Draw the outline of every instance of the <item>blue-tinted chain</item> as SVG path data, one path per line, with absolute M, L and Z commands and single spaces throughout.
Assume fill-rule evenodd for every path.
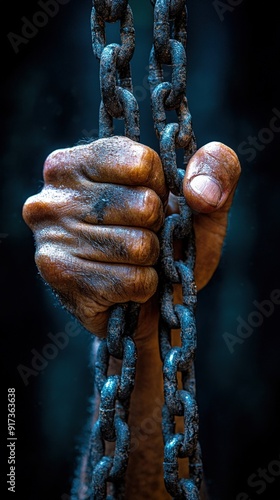
M 136 355 L 136 347 L 133 338 L 138 319 L 139 305 L 131 302 L 113 307 L 109 320 L 106 339 L 100 342 L 97 350 L 94 375 L 99 403 L 98 414 L 91 433 L 89 446 L 84 455 L 84 460 L 79 486 L 79 498 L 94 500 L 124 499 L 125 475 L 128 463 L 130 444 L 130 430 L 127 423 L 130 398 L 135 383 Z M 93 51 L 100 63 L 100 80 L 101 100 L 99 118 L 99 138 L 114 136 L 114 119 L 121 119 L 124 123 L 124 135 L 135 141 L 140 139 L 138 104 L 133 94 L 130 64 L 134 51 L 135 44 L 133 18 L 132 12 L 127 0 L 93 0 L 91 22 Z M 119 20 L 121 44 L 113 43 L 106 45 L 106 23 L 113 23 Z M 122 361 L 120 373 L 108 375 L 111 357 Z M 107 452 L 108 444 L 113 444 L 113 451 Z
M 160 267 L 160 296 L 161 308 L 159 330 L 160 348 L 163 365 L 164 389 L 164 405 L 162 413 L 162 423 L 164 443 L 164 479 L 167 491 L 175 499 L 198 500 L 202 474 L 202 465 L 198 434 L 198 411 L 195 396 L 196 387 L 195 383 L 194 362 L 197 342 L 195 313 L 196 303 L 196 287 L 194 279 L 195 250 L 192 218 L 192 214 L 183 196 L 183 180 L 187 163 L 196 150 L 196 142 L 192 128 L 192 122 L 186 95 L 186 68 L 187 10 L 185 0 L 157 0 L 152 2 L 154 6 L 154 41 L 150 56 L 149 80 L 151 92 L 151 99 L 155 129 L 159 142 L 160 154 L 168 186 L 171 192 L 177 197 L 179 213 L 168 216 L 160 235 L 161 246 Z M 174 240 L 180 240 L 183 248 L 183 256 L 181 260 L 174 260 Z M 178 284 L 182 286 L 183 304 L 174 304 L 174 286 Z M 172 340 L 172 329 L 180 329 L 181 346 L 173 346 Z M 168 123 L 167 112 L 174 109 L 178 118 L 178 123 Z M 183 168 L 177 168 L 177 149 L 183 149 Z M 179 416 L 183 421 L 184 433 L 176 432 L 176 420 Z M 179 459 L 185 459 L 185 477 L 179 476 Z M 167 66 L 171 69 L 170 81 L 164 81 L 164 70 Z

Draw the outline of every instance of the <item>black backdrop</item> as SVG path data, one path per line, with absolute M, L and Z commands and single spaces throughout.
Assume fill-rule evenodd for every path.
M 200 436 L 203 452 L 205 472 L 211 500 L 280 500 L 279 384 L 280 380 L 279 294 L 280 284 L 279 261 L 279 147 L 280 128 L 279 75 L 279 7 L 268 3 L 261 8 L 250 0 L 189 0 L 188 5 L 189 16 L 188 43 L 188 97 L 198 146 L 215 139 L 224 142 L 238 152 L 242 167 L 242 175 L 232 208 L 227 238 L 219 268 L 211 281 L 198 297 L 197 397 L 200 410 Z M 2 498 L 27 498 L 31 500 L 60 499 L 69 494 L 79 440 L 88 414 L 88 399 L 91 392 L 92 376 L 89 366 L 90 335 L 78 328 L 69 315 L 61 309 L 39 277 L 35 266 L 33 236 L 21 217 L 22 205 L 27 197 L 39 191 L 42 186 L 42 168 L 45 157 L 54 149 L 74 145 L 80 140 L 97 134 L 99 98 L 98 66 L 91 49 L 90 19 L 91 1 L 52 0 L 53 12 L 39 17 L 48 1 L 10 2 L 1 17 L 2 29 L 1 123 L 2 127 L 1 182 L 1 278 L 2 382 L 2 446 L 4 462 L 1 471 Z M 152 9 L 150 1 L 134 1 L 130 2 L 134 12 L 137 44 L 132 66 L 134 84 L 141 111 L 141 141 L 157 149 L 157 141 L 153 130 L 147 81 L 147 67 L 151 43 Z M 7 491 L 8 456 L 6 419 L 8 388 L 16 388 L 16 494 Z

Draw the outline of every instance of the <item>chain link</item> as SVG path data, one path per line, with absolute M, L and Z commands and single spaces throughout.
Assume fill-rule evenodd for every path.
M 98 417 L 93 426 L 88 457 L 88 469 L 92 471 L 92 479 L 88 481 L 86 497 L 93 500 L 114 499 L 124 499 L 125 475 L 128 463 L 130 444 L 130 431 L 127 423 L 130 398 L 134 385 L 137 354 L 133 336 L 137 324 L 140 305 L 132 302 L 113 307 L 109 319 L 106 338 L 101 341 L 98 348 L 95 366 L 95 381 L 99 394 L 99 408 Z M 124 135 L 135 141 L 140 141 L 139 112 L 138 104 L 133 94 L 133 90 L 130 65 L 135 46 L 135 37 L 132 12 L 127 0 L 106 1 L 102 0 L 93 0 L 91 19 L 92 41 L 93 52 L 100 62 L 100 83 L 101 99 L 99 117 L 99 138 L 114 136 L 114 119 L 122 119 L 124 123 Z M 117 21 L 120 23 L 120 34 L 121 44 L 113 43 L 106 45 L 106 23 L 112 23 Z M 121 373 L 108 376 L 110 357 L 117 359 L 122 361 Z M 106 443 L 114 443 L 113 455 L 106 454 Z
M 154 126 L 159 142 L 159 149 L 168 188 L 178 199 L 179 213 L 168 216 L 159 235 L 161 248 L 159 265 L 160 307 L 159 337 L 161 358 L 163 363 L 164 403 L 162 410 L 162 428 L 164 444 L 164 479 L 167 492 L 176 500 L 198 500 L 202 473 L 201 453 L 198 438 L 198 416 L 194 364 L 196 348 L 196 330 L 195 311 L 197 298 L 194 277 L 195 251 L 192 214 L 184 199 L 182 185 L 187 163 L 196 150 L 196 143 L 186 96 L 186 63 L 187 15 L 186 0 L 151 0 L 154 10 L 154 42 L 150 53 L 149 70 L 149 79 Z M 140 306 L 132 302 L 113 307 L 109 320 L 106 338 L 98 342 L 94 376 L 99 406 L 97 417 L 92 429 L 88 449 L 84 457 L 84 477 L 79 486 L 81 494 L 78 499 L 103 500 L 123 499 L 125 494 L 125 474 L 128 462 L 130 445 L 130 432 L 127 421 L 131 394 L 134 387 L 137 354 L 133 336 L 137 324 Z M 101 99 L 99 115 L 99 138 L 114 136 L 114 119 L 124 120 L 124 135 L 136 141 L 140 141 L 139 110 L 133 91 L 130 64 L 135 49 L 135 36 L 132 12 L 127 0 L 93 0 L 91 22 L 93 52 L 100 64 L 100 83 Z M 106 45 L 106 24 L 119 21 L 121 44 L 113 43 Z M 108 376 L 110 356 L 122 361 L 120 373 Z M 184 250 L 182 260 L 174 260 L 174 240 L 181 240 Z M 182 304 L 174 304 L 174 284 L 180 284 L 182 288 Z M 172 329 L 179 329 L 181 334 L 181 346 L 172 346 Z M 186 460 L 186 477 L 179 477 L 179 459 Z M 177 151 L 180 147 L 183 151 L 183 168 L 177 167 Z M 169 123 L 167 116 L 169 111 L 175 111 L 179 123 Z M 176 422 L 179 416 L 183 421 L 184 433 L 176 432 Z M 106 450 L 106 443 L 114 443 L 114 451 L 108 454 Z M 170 82 L 165 79 L 165 68 L 171 68 Z
M 154 42 L 150 54 L 149 78 L 154 125 L 156 134 L 159 140 L 160 155 L 169 189 L 178 199 L 179 213 L 168 216 L 160 235 L 160 301 L 161 307 L 159 329 L 160 352 L 163 365 L 164 393 L 164 404 L 162 412 L 162 424 L 164 444 L 164 480 L 167 491 L 175 499 L 198 500 L 202 474 L 202 467 L 200 447 L 198 440 L 198 411 L 195 395 L 195 382 L 194 361 L 196 349 L 196 328 L 195 311 L 197 298 L 194 277 L 195 250 L 192 215 L 183 195 L 183 180 L 187 164 L 196 150 L 196 143 L 186 96 L 186 50 L 187 33 L 186 26 L 187 16 L 186 1 L 157 0 L 151 2 L 154 6 Z M 184 250 L 183 260 L 174 260 L 174 240 L 181 240 Z M 183 297 L 182 304 L 174 304 L 174 284 L 181 284 Z M 172 329 L 180 329 L 181 346 L 172 346 Z M 179 459 L 186 459 L 187 477 L 179 477 Z M 167 123 L 167 112 L 174 109 L 179 123 Z M 177 152 L 179 148 L 183 148 L 183 168 L 177 168 Z M 183 419 L 184 433 L 176 432 L 176 416 Z M 171 66 L 171 82 L 164 80 L 164 65 Z
M 99 138 L 114 136 L 114 119 L 124 119 L 124 135 L 136 141 L 140 141 L 139 110 L 138 104 L 133 94 L 133 90 L 131 74 L 130 62 L 133 56 L 135 47 L 135 32 L 132 12 L 127 0 L 113 0 L 109 1 L 101 0 L 93 0 L 91 19 L 92 43 L 94 55 L 98 58 L 100 65 L 100 76 L 101 100 L 99 118 Z M 106 46 L 106 22 L 110 23 L 120 21 L 120 34 L 121 44 L 113 43 Z

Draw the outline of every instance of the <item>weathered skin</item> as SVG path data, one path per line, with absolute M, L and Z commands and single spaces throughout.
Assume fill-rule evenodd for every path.
M 23 208 L 23 218 L 34 234 L 36 246 L 35 260 L 41 276 L 58 296 L 62 304 L 92 333 L 99 336 L 105 336 L 110 305 L 132 300 L 142 304 L 135 340 L 138 354 L 136 382 L 131 401 L 130 424 L 133 431 L 133 445 L 127 475 L 127 499 L 146 499 L 163 500 L 171 498 L 166 492 L 162 477 L 163 450 L 159 409 L 163 396 L 161 362 L 159 354 L 157 335 L 158 308 L 157 293 L 158 278 L 155 267 L 159 253 L 157 233 L 163 222 L 166 214 L 176 210 L 176 198 L 168 193 L 160 160 L 156 152 L 149 148 L 124 137 L 114 137 L 107 139 L 101 139 L 91 143 L 53 152 L 46 160 L 44 167 L 44 186 L 41 192 L 26 201 Z M 184 194 L 188 203 L 195 212 L 194 221 L 197 254 L 195 274 L 198 291 L 206 285 L 218 266 L 227 226 L 227 218 L 240 174 L 240 164 L 233 150 L 218 142 L 212 142 L 199 149 L 189 162 L 184 181 Z M 180 301 L 180 288 L 176 289 L 176 301 Z M 207 179 L 213 181 L 209 184 L 204 184 Z

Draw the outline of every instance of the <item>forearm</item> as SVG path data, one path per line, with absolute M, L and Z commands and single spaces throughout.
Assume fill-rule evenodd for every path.
M 161 362 L 157 345 L 152 348 L 145 347 L 138 349 L 138 355 L 136 377 L 134 390 L 131 399 L 129 421 L 131 432 L 131 449 L 128 468 L 126 478 L 126 499 L 132 498 L 136 500 L 145 499 L 161 499 L 163 500 L 172 498 L 167 493 L 164 485 L 163 476 L 163 444 L 161 424 L 161 410 L 163 402 L 163 393 L 162 370 Z

